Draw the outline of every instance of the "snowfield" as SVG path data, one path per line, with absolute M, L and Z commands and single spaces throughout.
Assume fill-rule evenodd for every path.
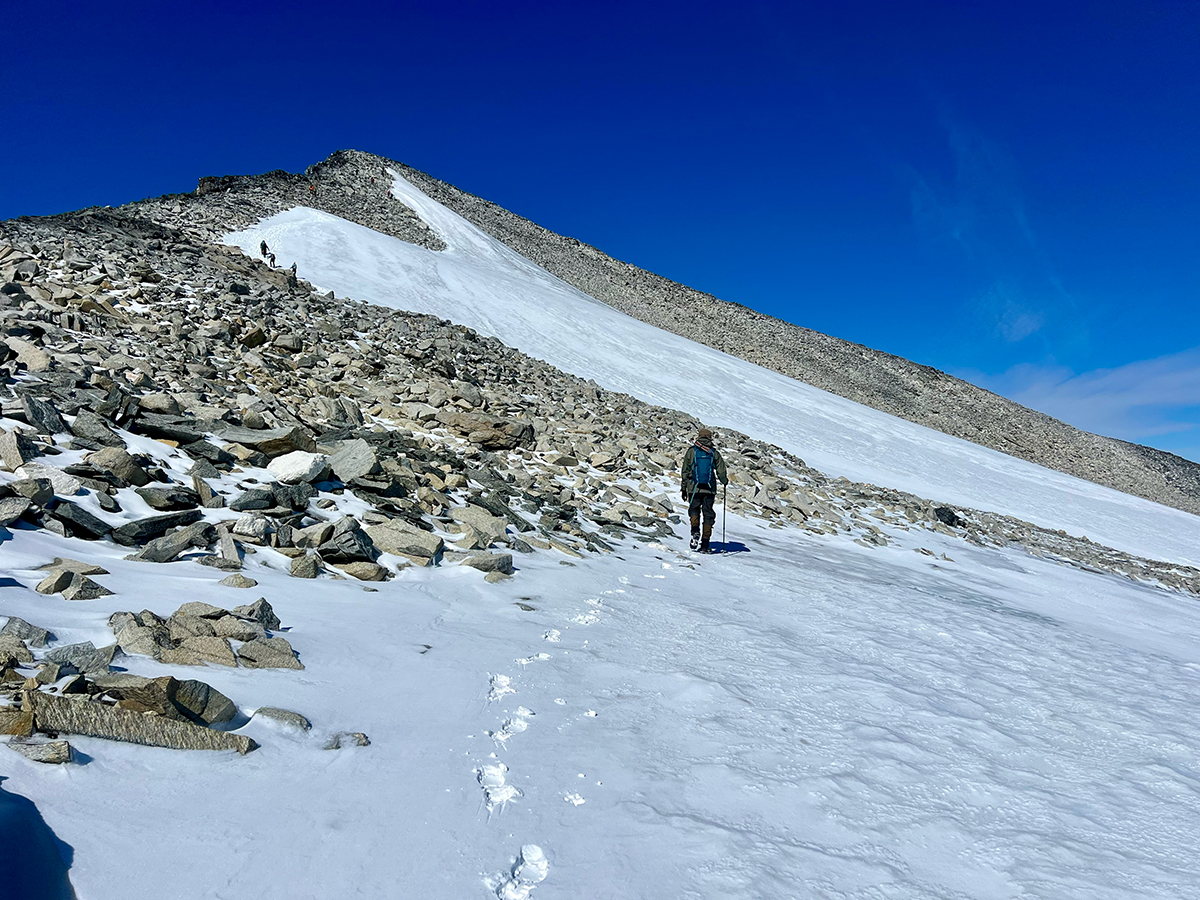
M 206 679 L 248 712 L 263 704 L 300 710 L 315 723 L 309 735 L 255 721 L 241 729 L 263 745 L 252 754 L 179 752 L 73 737 L 86 765 L 48 768 L 8 754 L 5 788 L 33 799 L 58 837 L 73 848 L 72 878 L 80 897 L 277 898 L 386 897 L 695 898 L 1187 898 L 1200 881 L 1197 691 L 1200 687 L 1200 613 L 1194 600 L 1004 551 L 984 550 L 936 534 L 896 532 L 893 546 L 878 549 L 730 520 L 751 553 L 704 558 L 661 545 L 624 546 L 612 557 L 569 560 L 548 552 L 526 557 L 516 578 L 495 587 L 467 568 L 409 572 L 371 593 L 355 582 L 297 582 L 263 549 L 245 571 L 261 583 L 252 592 L 217 587 L 211 571 L 188 561 L 161 566 L 122 560 L 118 549 L 23 532 L 5 547 L 6 568 L 24 585 L 37 581 L 30 567 L 61 554 L 103 562 L 116 595 L 82 604 L 9 589 L 4 611 L 55 626 L 61 640 L 111 641 L 105 620 L 111 610 L 148 607 L 165 614 L 187 599 L 228 606 L 260 594 L 271 599 L 307 669 L 302 672 L 165 666 L 143 657 L 123 660 L 132 672 Z M 510 869 L 525 844 L 545 851 L 546 880 L 515 883 Z M 322 743 L 336 730 L 366 731 L 371 747 L 325 751 Z
M 393 194 L 415 210 L 448 245 L 445 251 L 431 251 L 308 207 L 295 207 L 225 239 L 253 256 L 264 239 L 284 266 L 296 261 L 299 274 L 319 287 L 358 300 L 435 315 L 466 325 L 602 386 L 697 416 L 708 424 L 726 426 L 780 446 L 826 473 L 905 490 L 933 500 L 1004 513 L 1150 558 L 1200 564 L 1200 518 L 1066 475 L 885 414 L 640 322 L 576 290 L 518 254 L 394 174 Z
M 517 576 L 494 586 L 470 567 L 408 568 L 391 582 L 290 578 L 285 557 L 265 546 L 245 560 L 252 591 L 218 586 L 219 573 L 187 559 L 161 565 L 125 560 L 128 549 L 16 528 L 0 532 L 0 612 L 52 629 L 60 642 L 112 642 L 106 619 L 116 610 L 171 612 L 188 600 L 229 608 L 264 596 L 273 604 L 304 671 L 163 665 L 143 656 L 116 660 L 133 673 L 203 679 L 232 698 L 243 714 L 230 724 L 262 745 L 252 753 L 173 751 L 71 736 L 78 764 L 46 767 L 0 748 L 0 827 L 6 793 L 30 799 L 61 843 L 80 900 L 414 898 L 425 900 L 760 900 L 782 898 L 925 900 L 1194 900 L 1200 880 L 1200 602 L 1188 596 L 926 531 L 882 525 L 890 545 L 868 549 L 842 534 L 824 537 L 730 516 L 729 535 L 749 551 L 709 557 L 688 553 L 684 535 L 659 543 L 624 541 L 609 555 L 517 554 Z M 1155 557 L 1195 561 L 1200 520 L 902 422 L 639 323 L 574 291 L 397 180 L 395 190 L 444 236 L 451 249 L 435 254 L 310 209 L 291 210 L 228 240 L 255 251 L 263 238 L 305 277 L 337 293 L 459 320 L 597 382 L 777 442 L 823 469 L 957 503 L 1007 512 Z M 103 564 L 112 596 L 80 603 L 34 593 L 40 566 L 58 555 Z M 314 723 L 308 733 L 247 716 L 262 705 L 297 710 Z M 189 462 L 160 443 L 121 435 L 180 474 Z M 323 750 L 330 735 L 365 731 L 371 746 Z M 118 493 L 126 519 L 147 512 L 128 488 Z

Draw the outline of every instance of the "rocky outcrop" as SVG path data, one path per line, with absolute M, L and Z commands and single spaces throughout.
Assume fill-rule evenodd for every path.
M 693 417 L 613 393 L 464 328 L 436 318 L 373 307 L 319 293 L 304 281 L 208 239 L 236 224 L 224 218 L 235 199 L 245 216 L 270 213 L 268 182 L 236 182 L 198 198 L 145 201 L 130 207 L 0 223 L 0 318 L 23 345 L 0 360 L 0 412 L 20 425 L 8 432 L 21 478 L 0 486 L 10 521 L 64 535 L 123 543 L 137 561 L 159 564 L 193 560 L 214 568 L 214 582 L 244 567 L 249 556 L 269 550 L 276 566 L 302 578 L 387 579 L 408 565 L 469 565 L 495 581 L 519 570 L 520 554 L 541 551 L 573 556 L 608 552 L 618 541 L 659 539 L 674 533 L 680 519 L 671 497 L 681 439 L 700 425 Z M 842 533 L 870 547 L 888 543 L 886 528 L 935 530 L 983 544 L 1016 545 L 1075 564 L 1191 591 L 1200 591 L 1200 572 L 1131 556 L 988 512 L 957 509 L 948 521 L 935 501 L 871 485 L 831 479 L 790 454 L 736 432 L 716 429 L 730 469 L 729 510 L 821 534 Z M 139 621 L 120 639 L 128 651 L 184 662 L 226 664 L 240 652 L 219 632 L 173 633 L 166 621 Z M 336 156 L 325 171 L 371 191 L 369 156 Z M 173 454 L 169 467 L 136 450 L 125 433 L 153 439 Z M 252 664 L 296 657 L 269 653 L 250 636 Z M 86 452 L 78 464 L 55 465 L 62 447 Z M 339 495 L 360 500 L 352 517 L 337 513 Z M 32 367 L 26 349 L 45 351 L 49 363 Z M 235 489 L 217 476 L 241 473 Z M 127 507 L 154 511 L 130 519 Z M 95 589 L 80 580 L 80 598 Z M 256 580 L 242 573 L 235 586 Z
M 22 710 L 32 713 L 37 730 L 80 735 L 164 748 L 190 750 L 234 750 L 244 755 L 258 746 L 250 737 L 234 733 L 217 731 L 185 721 L 86 701 L 36 692 L 25 692 Z

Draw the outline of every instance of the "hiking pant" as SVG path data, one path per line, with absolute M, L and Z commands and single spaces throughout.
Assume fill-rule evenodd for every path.
M 714 507 L 715 493 L 698 492 L 693 495 L 689 505 L 689 513 L 692 535 L 700 534 L 700 522 L 702 513 L 704 523 L 703 540 L 707 541 L 710 537 L 716 517 Z

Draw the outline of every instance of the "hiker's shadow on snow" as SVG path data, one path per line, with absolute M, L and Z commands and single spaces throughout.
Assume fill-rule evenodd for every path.
M 7 778 L 0 776 L 0 846 L 20 849 L 6 855 L 4 871 L 5 896 L 37 898 L 41 900 L 76 900 L 76 895 L 69 881 L 68 871 L 73 861 L 73 848 L 56 837 L 33 803 L 25 797 L 5 791 L 1 783 Z
M 714 542 L 710 545 L 712 553 L 717 554 L 746 553 L 750 552 L 750 548 L 741 542 L 731 541 L 724 543 Z

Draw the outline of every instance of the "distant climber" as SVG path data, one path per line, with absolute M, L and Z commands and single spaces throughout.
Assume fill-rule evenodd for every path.
M 276 257 L 273 252 L 269 252 L 267 255 L 269 266 L 272 269 L 276 267 Z
M 387 192 L 387 198 L 390 200 L 394 199 L 393 195 L 391 190 L 389 189 Z
M 265 240 L 260 243 L 260 250 L 261 254 L 264 258 L 267 257 L 269 250 L 267 243 L 266 244 Z
M 689 502 L 689 514 L 691 530 L 690 547 L 704 553 L 709 553 L 711 534 L 716 517 L 714 506 L 717 482 L 728 484 L 726 463 L 713 443 L 713 433 L 707 428 L 701 428 L 692 447 L 688 449 L 683 459 L 681 475 L 681 492 L 683 499 Z M 701 519 L 703 515 L 703 531 L 701 531 Z
M 293 278 L 296 276 L 297 270 L 297 265 L 294 261 L 290 267 L 290 271 Z

